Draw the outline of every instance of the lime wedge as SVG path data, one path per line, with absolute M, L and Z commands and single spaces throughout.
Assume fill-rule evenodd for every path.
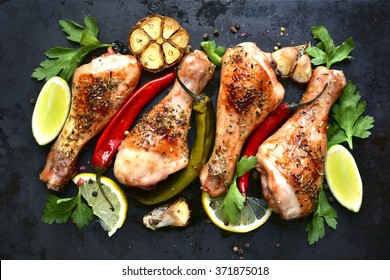
M 65 122 L 68 115 L 71 101 L 71 92 L 68 83 L 63 79 L 57 76 L 49 79 L 44 85 L 40 92 L 36 102 L 32 117 L 32 132 L 34 137 L 39 145 L 46 145 L 55 139 L 59 134 Z
M 332 194 L 339 203 L 346 208 L 354 212 L 359 212 L 362 202 L 363 191 L 362 182 L 358 168 L 352 154 L 343 146 L 338 144 L 328 148 L 325 164 L 325 172 L 327 183 Z

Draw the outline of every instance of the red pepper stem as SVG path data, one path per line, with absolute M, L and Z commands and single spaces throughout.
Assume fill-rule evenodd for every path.
M 116 210 L 115 209 L 112 203 L 107 196 L 102 186 L 101 179 L 102 175 L 104 174 L 107 169 L 105 168 L 95 168 L 96 174 L 96 181 L 100 191 L 102 194 L 104 198 L 110 206 L 110 210 L 112 211 Z
M 306 105 L 308 105 L 314 102 L 320 98 L 325 91 L 328 85 L 328 83 L 326 83 L 320 93 L 314 98 L 313 99 L 306 102 L 297 104 L 298 103 L 292 103 L 288 104 L 288 107 L 290 111 L 295 111 L 300 108 Z

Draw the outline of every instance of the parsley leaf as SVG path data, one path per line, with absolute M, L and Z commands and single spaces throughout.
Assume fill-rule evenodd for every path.
M 222 64 L 222 57 L 226 51 L 224 47 L 220 46 L 217 47 L 215 41 L 203 41 L 202 43 L 201 41 L 201 46 L 211 61 L 212 62 L 218 67 L 220 67 Z
M 243 195 L 239 192 L 236 181 L 236 177 L 235 177 L 233 182 L 230 187 L 223 201 L 223 210 L 224 214 L 229 222 L 232 224 L 236 224 L 239 216 L 240 212 L 245 205 L 244 206 L 245 201 Z
M 82 201 L 81 190 L 79 189 L 78 195 L 74 197 L 66 198 L 61 198 L 49 193 L 46 204 L 41 220 L 46 223 L 51 224 L 55 223 L 59 223 L 63 224 L 68 222 L 70 217 L 79 229 L 80 229 L 89 224 L 89 223 L 93 218 L 93 210 Z
M 99 30 L 93 16 L 85 16 L 84 21 L 85 27 L 70 20 L 60 20 L 59 24 L 64 32 L 68 34 L 67 39 L 73 42 L 78 43 L 82 46 L 79 48 L 68 48 L 56 46 L 50 49 L 44 53 L 49 58 L 40 63 L 40 67 L 35 69 L 31 76 L 39 81 L 44 79 L 47 80 L 54 76 L 59 76 L 63 78 L 67 81 L 69 81 L 75 70 L 81 63 L 88 53 L 99 48 L 111 46 L 111 44 L 101 44 L 97 38 Z
M 320 239 L 324 237 L 325 233 L 325 229 L 324 220 L 328 226 L 333 229 L 337 229 L 337 213 L 335 209 L 330 205 L 326 197 L 326 194 L 322 188 L 319 194 L 319 198 L 317 208 L 313 215 L 312 220 L 306 225 L 305 230 L 307 233 L 307 239 L 310 245 L 314 244 L 316 242 Z
M 328 146 L 330 146 L 347 141 L 350 149 L 353 149 L 353 137 L 364 138 L 368 138 L 372 132 L 368 131 L 373 127 L 374 118 L 363 114 L 366 107 L 366 102 L 362 101 L 360 94 L 356 89 L 356 87 L 350 80 L 345 87 L 337 103 L 332 106 L 333 119 L 336 121 L 328 126 Z
M 306 53 L 312 57 L 311 63 L 315 65 L 320 65 L 325 64 L 328 69 L 330 69 L 331 65 L 337 62 L 343 61 L 345 59 L 353 59 L 353 57 L 349 55 L 354 48 L 354 42 L 352 37 L 349 38 L 339 46 L 336 47 L 327 30 L 324 26 L 320 25 L 318 26 L 312 26 L 311 32 L 314 38 L 320 41 L 317 46 L 313 46 L 306 49 Z
M 236 182 L 238 177 L 241 176 L 252 169 L 256 166 L 257 160 L 255 156 L 248 157 L 244 155 L 238 163 L 232 183 L 223 201 L 223 211 L 228 221 L 233 224 L 237 223 L 240 212 L 244 206 L 245 201 L 242 195 L 239 191 Z

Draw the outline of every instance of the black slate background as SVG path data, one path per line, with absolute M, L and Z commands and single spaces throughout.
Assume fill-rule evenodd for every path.
M 0 4 L 0 82 L 1 87 L 0 122 L 0 259 L 239 259 L 232 251 L 233 244 L 242 247 L 248 242 L 251 248 L 243 254 L 243 259 L 390 259 L 390 248 L 388 238 L 390 234 L 389 127 L 389 72 L 390 4 L 386 1 L 251 1 L 247 0 L 195 1 L 178 1 L 164 0 L 144 1 L 106 0 L 12 1 L 2 0 Z M 284 46 L 306 43 L 311 40 L 310 26 L 322 24 L 327 28 L 337 45 L 350 36 L 354 37 L 356 48 L 352 54 L 356 60 L 337 64 L 332 67 L 345 71 L 347 78 L 355 83 L 367 105 L 366 113 L 375 118 L 375 126 L 369 139 L 355 141 L 353 153 L 359 167 L 364 185 L 364 195 L 362 208 L 358 214 L 350 212 L 335 202 L 331 202 L 339 214 L 337 231 L 326 229 L 326 237 L 310 247 L 306 241 L 305 220 L 281 221 L 275 213 L 259 230 L 245 234 L 230 234 L 222 232 L 209 222 L 201 206 L 199 186 L 195 184 L 184 193 L 190 203 L 192 214 L 189 226 L 182 229 L 166 229 L 155 233 L 142 225 L 142 217 L 151 209 L 137 203 L 130 198 L 128 216 L 124 226 L 110 239 L 96 221 L 80 231 L 71 223 L 63 225 L 48 225 L 40 221 L 48 192 L 38 176 L 44 165 L 50 145 L 41 147 L 36 144 L 31 132 L 31 116 L 34 108 L 29 99 L 36 98 L 43 84 L 29 76 L 44 58 L 44 52 L 54 45 L 73 46 L 66 39 L 58 24 L 58 20 L 66 18 L 81 23 L 84 15 L 92 15 L 96 20 L 100 29 L 100 42 L 125 41 L 129 30 L 140 19 L 154 12 L 174 17 L 189 31 L 193 48 L 199 48 L 203 33 L 208 32 L 211 38 L 216 40 L 218 45 L 233 46 L 243 41 L 254 41 L 264 51 L 271 51 L 278 41 Z M 298 101 L 305 88 L 283 81 L 286 88 L 286 100 Z M 83 151 L 80 157 L 80 165 L 84 165 L 90 170 L 90 159 L 95 145 L 93 140 Z M 216 100 L 219 74 L 205 90 Z M 241 23 L 241 28 L 237 34 L 230 33 L 230 26 Z M 214 28 L 220 29 L 220 37 L 211 36 Z M 279 30 L 282 26 L 286 28 L 285 35 L 280 37 Z M 65 195 L 71 195 L 75 188 L 71 185 Z M 141 82 L 149 80 L 153 75 L 146 74 Z M 242 32 L 249 34 L 246 38 L 239 38 Z

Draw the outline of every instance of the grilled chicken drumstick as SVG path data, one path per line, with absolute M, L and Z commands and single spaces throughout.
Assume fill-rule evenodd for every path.
M 72 88 L 72 104 L 68 118 L 59 136 L 49 152 L 45 167 L 40 175 L 40 179 L 46 183 L 49 189 L 57 191 L 61 190 L 71 179 L 77 172 L 77 158 L 80 151 L 86 143 L 100 131 L 125 101 L 138 84 L 141 76 L 141 67 L 134 56 L 128 55 L 115 54 L 109 51 L 108 53 L 94 59 L 90 63 L 83 65 L 76 69 L 73 77 Z
M 165 98 L 160 101 L 149 113 L 144 115 L 137 125 L 133 128 L 120 145 L 114 164 L 114 174 L 118 181 L 125 185 L 146 189 L 150 189 L 173 173 L 187 166 L 189 154 L 187 139 L 191 115 L 193 100 L 176 81 L 172 89 Z M 195 52 L 189 54 L 183 59 L 178 72 L 180 79 L 193 93 L 199 95 L 211 79 L 214 73 L 215 66 L 210 62 L 205 54 L 198 50 L 193 51 Z
M 240 154 L 243 144 L 252 131 L 265 119 L 267 115 L 275 109 L 280 103 L 284 96 L 284 87 L 279 83 L 267 57 L 254 43 L 242 43 L 233 48 L 228 49 L 222 59 L 222 64 L 220 86 L 217 107 L 217 122 L 215 144 L 211 157 L 208 162 L 202 169 L 200 175 L 202 190 L 206 191 L 213 197 L 221 195 L 225 192 L 232 181 L 236 166 L 237 160 Z
M 314 211 L 322 183 L 324 168 L 324 164 L 327 148 L 327 122 L 329 110 L 341 93 L 346 83 L 345 75 L 340 71 L 330 70 L 322 66 L 316 68 L 300 103 L 309 101 L 316 97 L 326 84 L 328 85 L 322 95 L 314 102 L 304 106 L 296 111 L 292 117 L 276 132 L 259 147 L 257 155 L 257 169 L 260 174 L 264 197 L 268 200 L 268 205 L 284 219 L 290 219 L 307 216 Z

